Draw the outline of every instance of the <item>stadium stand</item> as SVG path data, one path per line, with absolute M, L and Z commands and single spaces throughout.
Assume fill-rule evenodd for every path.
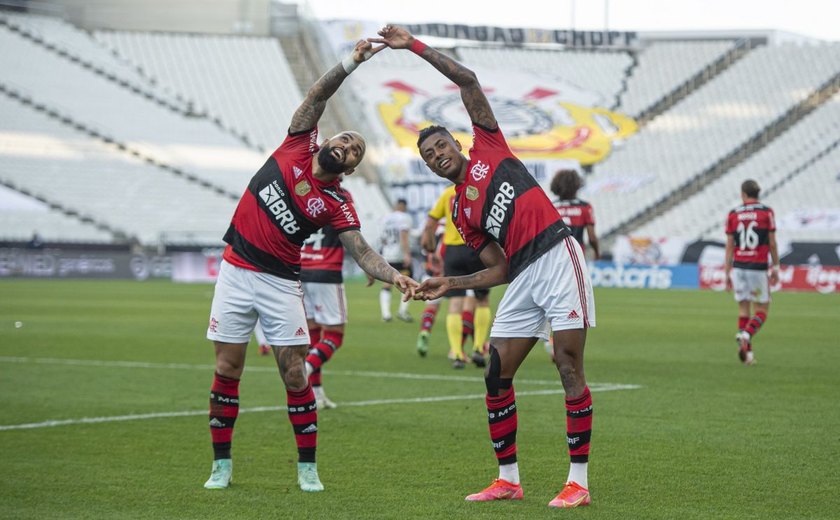
M 144 243 L 158 243 L 161 234 L 172 233 L 191 237 L 195 244 L 221 244 L 221 237 L 235 206 L 235 200 L 204 188 L 183 178 L 134 158 L 3 95 L 0 99 L 0 132 L 16 141 L 14 150 L 4 150 L 0 178 L 3 183 L 39 199 L 62 207 L 66 211 L 113 230 L 115 239 L 134 237 Z M 6 228 L 31 231 L 32 224 L 24 220 Z M 37 226 L 44 233 L 54 233 L 48 227 Z M 27 218 L 26 212 L 18 212 L 18 218 Z M 74 237 L 78 241 L 87 235 Z
M 157 87 L 154 82 L 145 77 L 137 70 L 120 61 L 106 49 L 99 45 L 85 32 L 58 18 L 34 14 L 22 14 L 0 11 L 0 24 L 39 45 L 126 88 L 177 111 L 188 112 L 190 108 L 185 100 L 173 93 Z
M 205 119 L 187 117 L 126 89 L 63 57 L 53 53 L 4 27 L 0 27 L 0 46 L 16 51 L 0 53 L 0 68 L 16 71 L 12 77 L 1 79 L 0 83 L 23 99 L 70 119 L 104 141 L 118 143 L 135 154 L 174 169 L 192 172 L 218 190 L 236 196 L 264 159 L 263 155 L 248 149 L 233 137 Z
M 173 242 L 216 245 L 248 179 L 285 135 L 285 127 L 302 98 L 301 89 L 325 67 L 314 61 L 306 40 L 287 52 L 277 38 L 100 30 L 91 34 L 57 18 L 0 11 L 0 66 L 7 72 L 0 80 L 0 185 L 38 203 L 30 207 L 0 206 L 0 240 L 26 240 L 35 228 L 48 240 L 101 242 L 136 237 L 145 243 Z M 719 239 L 719 224 L 725 211 L 738 203 L 738 186 L 745 177 L 757 178 L 764 188 L 763 195 L 781 217 L 814 205 L 834 211 L 839 200 L 836 164 L 840 122 L 840 93 L 827 102 L 812 96 L 840 76 L 840 44 L 769 44 L 753 48 L 734 36 L 703 41 L 693 34 L 689 40 L 642 40 L 639 48 L 600 50 L 548 49 L 457 44 L 448 50 L 467 64 L 553 74 L 599 96 L 603 105 L 635 117 L 647 117 L 639 133 L 619 145 L 607 160 L 592 167 L 583 196 L 595 205 L 600 235 L 625 234 Z M 394 177 L 388 162 L 406 156 L 381 122 L 359 107 L 368 87 L 361 76 L 351 78 L 334 103 L 342 127 L 349 121 L 366 135 L 375 175 L 355 175 L 344 180 L 357 202 L 365 236 L 373 243 L 379 234 L 378 222 L 391 206 L 381 188 L 364 180 L 376 178 L 398 191 L 414 180 Z M 429 67 L 408 53 L 386 51 L 364 67 Z M 811 229 L 798 234 L 798 239 L 837 240 L 830 231 Z M 812 194 L 816 181 L 825 188 Z
M 779 117 L 802 101 L 840 71 L 840 45 L 825 44 L 812 46 L 786 45 L 759 48 L 752 51 L 716 78 L 654 120 L 603 163 L 596 166 L 589 180 L 590 184 L 598 185 L 615 178 L 634 179 L 640 187 L 631 193 L 600 190 L 586 193 L 596 208 L 602 233 L 609 233 L 637 214 L 655 209 L 655 205 L 669 194 L 715 164 Z
M 801 182 L 811 183 L 809 166 L 818 161 L 822 154 L 840 142 L 840 94 L 835 94 L 831 99 L 740 165 L 706 186 L 698 193 L 634 231 L 638 236 L 677 236 L 689 238 L 713 237 L 717 233 L 719 239 L 721 223 L 727 211 L 740 203 L 740 184 L 747 179 L 757 179 L 765 193 L 774 193 L 774 199 L 782 198 L 787 209 L 809 208 L 815 195 L 834 196 L 834 202 L 823 207 L 840 207 L 840 182 L 824 182 L 817 194 L 811 193 L 804 197 L 797 197 L 798 193 L 794 190 L 780 190 L 781 186 L 788 178 L 795 177 L 797 184 Z M 710 227 L 711 222 L 719 225 Z M 831 238 L 823 235 L 822 239 Z
M 665 95 L 721 57 L 735 45 L 734 41 L 665 41 L 651 43 L 636 53 L 637 65 L 632 70 L 627 83 L 627 88 L 620 99 L 618 110 L 632 116 L 637 116 Z
M 285 126 L 303 99 L 285 56 L 276 40 L 267 38 L 156 33 L 136 33 L 101 31 L 95 33 L 95 38 L 162 85 L 195 103 L 199 110 L 246 137 L 247 141 L 265 153 L 277 147 L 285 135 Z
M 458 47 L 457 52 L 467 65 L 479 65 L 500 68 L 512 68 L 541 74 L 558 76 L 569 82 L 587 90 L 595 92 L 601 96 L 604 107 L 615 105 L 615 100 L 622 89 L 626 71 L 634 63 L 628 51 L 592 51 L 492 48 Z

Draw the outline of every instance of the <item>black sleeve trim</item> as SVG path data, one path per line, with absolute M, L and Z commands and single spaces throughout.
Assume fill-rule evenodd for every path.
M 496 128 L 492 129 L 475 122 L 472 122 L 473 125 L 489 133 L 495 133 L 499 131 L 499 127 L 497 123 Z
M 312 132 L 315 128 L 316 127 L 312 127 L 308 129 L 296 132 L 291 132 L 290 127 L 287 131 L 288 135 L 294 137 Z

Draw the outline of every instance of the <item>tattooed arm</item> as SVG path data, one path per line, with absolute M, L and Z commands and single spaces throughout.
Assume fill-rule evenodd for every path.
M 480 258 L 487 268 L 469 275 L 452 277 L 437 277 L 428 279 L 421 284 L 417 291 L 416 299 L 423 299 L 430 300 L 440 297 L 451 289 L 476 289 L 493 287 L 507 282 L 507 261 L 503 249 L 495 242 L 490 241 L 480 253 Z
M 419 284 L 409 277 L 403 275 L 395 269 L 380 255 L 373 250 L 358 230 L 340 232 L 339 237 L 344 247 L 351 255 L 360 267 L 371 277 L 396 286 L 402 292 L 414 297 L 414 289 Z
M 419 42 L 404 28 L 391 25 L 387 25 L 378 32 L 381 38 L 369 38 L 368 42 L 382 43 L 394 49 L 410 49 L 416 52 L 446 77 L 459 86 L 462 100 L 472 122 L 491 130 L 497 128 L 497 123 L 489 103 L 474 72 L 461 64 L 432 48 L 424 45 L 416 46 Z
M 384 47 L 373 48 L 370 42 L 361 39 L 356 45 L 352 53 L 344 61 L 337 64 L 317 80 L 310 88 L 304 100 L 294 114 L 289 129 L 290 133 L 305 131 L 314 128 L 325 110 L 327 100 L 336 92 L 344 80 L 357 65 L 365 61 Z

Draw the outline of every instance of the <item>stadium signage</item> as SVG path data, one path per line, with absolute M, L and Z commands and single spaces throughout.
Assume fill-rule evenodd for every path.
M 56 249 L 35 250 L 17 249 L 0 249 L 0 278 L 52 278 L 125 279 L 144 280 L 150 278 L 170 278 L 172 273 L 171 258 L 164 256 L 149 256 L 141 254 L 136 255 L 125 252 L 92 252 L 64 251 Z
M 583 48 L 618 47 L 622 48 L 636 46 L 638 39 L 638 33 L 630 31 L 592 31 L 558 30 L 527 28 L 509 28 L 436 23 L 429 24 L 403 24 L 411 33 L 419 35 L 484 42 L 502 43 L 507 45 L 530 44 L 558 44 L 570 47 Z
M 772 291 L 800 291 L 817 292 L 825 294 L 840 292 L 840 267 L 819 265 L 801 266 L 781 265 L 779 273 L 779 284 L 771 288 Z M 725 270 L 723 266 L 700 266 L 700 288 L 721 291 L 726 288 Z
M 591 280 L 594 287 L 634 288 L 659 289 L 690 288 L 698 288 L 697 265 L 667 266 L 625 265 L 608 262 L 595 262 L 589 266 Z

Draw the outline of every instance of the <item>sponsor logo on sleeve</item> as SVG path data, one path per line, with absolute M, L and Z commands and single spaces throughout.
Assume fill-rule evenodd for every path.
M 345 218 L 348 225 L 356 225 L 356 219 L 352 211 L 347 203 L 345 203 L 340 206 L 340 210 L 341 210 Z

